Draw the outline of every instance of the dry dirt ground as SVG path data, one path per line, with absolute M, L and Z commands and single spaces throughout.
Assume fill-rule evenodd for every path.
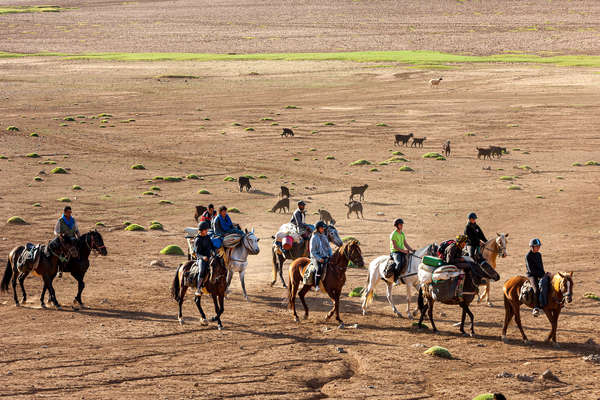
M 365 64 L 334 62 L 165 62 L 143 63 L 67 61 L 51 58 L 0 59 L 0 154 L 9 158 L 0 160 L 0 256 L 22 242 L 46 242 L 64 204 L 56 200 L 68 196 L 83 232 L 99 222 L 109 255 L 92 259 L 83 297 L 88 308 L 75 312 L 70 306 L 77 287 L 70 275 L 54 281 L 61 309 L 39 308 L 40 278 L 26 279 L 29 301 L 23 308 L 13 307 L 12 292 L 0 294 L 0 398 L 325 398 L 469 399 L 479 393 L 498 390 L 511 399 L 599 399 L 599 366 L 581 360 L 584 355 L 600 352 L 597 345 L 600 319 L 599 301 L 582 298 L 585 292 L 600 293 L 598 274 L 600 166 L 572 166 L 573 162 L 600 161 L 598 128 L 600 76 L 595 69 L 497 65 L 461 66 L 444 72 L 442 87 L 431 90 L 425 82 L 438 74 L 391 63 Z M 410 320 L 393 317 L 381 284 L 367 316 L 361 316 L 359 299 L 342 297 L 342 320 L 358 327 L 341 330 L 323 319 L 331 304 L 323 294 L 309 294 L 310 319 L 294 323 L 284 303 L 286 292 L 279 282 L 271 288 L 270 235 L 291 216 L 269 213 L 282 183 L 294 189 L 291 198 L 307 200 L 310 223 L 318 207 L 328 209 L 337 220 L 341 235 L 359 238 L 366 263 L 385 252 L 393 218 L 404 217 L 408 241 L 418 247 L 461 233 L 467 213 L 476 210 L 485 233 L 509 232 L 508 257 L 498 262 L 501 282 L 492 285 L 493 308 L 474 304 L 476 338 L 463 338 L 453 324 L 460 316 L 458 307 L 435 305 L 440 335 L 414 329 Z M 190 295 L 184 306 L 185 326 L 177 324 L 175 303 L 168 295 L 175 268 L 185 257 L 159 256 L 159 250 L 170 243 L 185 246 L 182 229 L 193 224 L 193 205 L 211 202 L 241 209 L 232 219 L 246 227 L 254 227 L 261 240 L 261 254 L 250 257 L 246 283 L 251 301 L 244 301 L 237 276 L 225 305 L 224 330 L 202 325 Z M 559 350 L 543 343 L 550 324 L 523 309 L 524 327 L 534 344 L 523 346 L 515 326 L 511 325 L 508 345 L 499 341 L 503 318 L 501 281 L 522 272 L 529 238 L 540 237 L 547 271 L 574 271 L 574 300 L 559 318 Z M 367 183 L 364 220 L 347 219 L 345 203 L 351 185 Z M 495 378 L 501 372 L 540 374 L 549 367 L 561 382 L 522 382 L 512 378 Z M 408 132 L 427 137 L 423 150 L 393 147 L 393 134 Z M 511 152 L 500 160 L 477 160 L 475 146 L 504 145 Z M 239 193 L 236 182 L 223 182 L 224 176 L 267 175 L 252 182 L 257 191 Z M 366 269 L 349 269 L 344 293 L 366 284 Z M 165 231 L 124 232 L 124 220 L 147 226 L 152 219 L 162 222 Z M 448 138 L 455 149 L 447 161 L 423 160 L 424 152 L 439 151 Z M 395 149 L 403 152 L 414 172 L 399 172 L 401 163 L 379 166 Z M 420 345 L 448 347 L 456 359 L 444 360 L 425 356 Z M 184 176 L 193 172 L 204 179 L 176 182 L 147 181 L 156 176 Z M 24 51 L 28 43 L 23 35 L 19 43 L 3 43 L 3 50 Z M 405 314 L 404 286 L 394 290 L 400 310 Z M 4 223 L 13 214 L 30 222 L 23 227 Z M 503 175 L 515 176 L 520 190 L 509 190 Z M 281 127 L 294 127 L 295 138 L 280 138 Z M 66 176 L 48 174 L 56 166 L 71 168 Z M 198 79 L 156 78 L 162 75 L 195 75 Z M 374 165 L 348 166 L 357 159 L 370 160 Z M 153 185 L 161 187 L 156 196 L 142 195 Z M 153 259 L 165 261 L 166 268 L 149 267 Z M 110 113 L 106 123 L 89 117 Z M 204 299 L 205 310 L 212 315 L 212 301 Z M 131 170 L 134 163 L 143 163 L 147 170 Z M 35 151 L 41 158 L 24 157 Z

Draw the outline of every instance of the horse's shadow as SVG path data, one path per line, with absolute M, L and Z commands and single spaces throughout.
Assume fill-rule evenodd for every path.
M 70 312 L 75 312 L 95 317 L 106 318 L 131 320 L 146 321 L 177 321 L 177 317 L 175 314 L 171 315 L 167 315 L 149 312 L 116 309 L 100 308 L 88 308 L 88 307 L 77 310 L 67 307 L 61 307 L 55 311 Z M 193 320 L 193 317 L 187 317 L 187 319 Z

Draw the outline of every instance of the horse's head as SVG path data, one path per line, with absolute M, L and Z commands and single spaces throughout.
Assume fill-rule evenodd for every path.
M 556 274 L 560 277 L 559 286 L 559 290 L 568 303 L 572 303 L 572 296 L 573 282 L 572 278 L 573 272 L 568 273 L 566 272 L 559 272 Z
M 508 255 L 506 249 L 507 251 L 507 238 L 509 235 L 508 233 L 504 234 L 505 233 L 496 233 L 497 236 L 495 240 L 496 244 L 498 248 L 498 254 L 500 254 L 502 258 L 506 257 Z
M 329 242 L 333 243 L 337 246 L 340 247 L 344 244 L 339 236 L 338 232 L 333 223 L 329 224 L 331 225 L 327 225 L 326 230 L 326 234 Z
M 426 249 L 426 255 L 433 256 L 437 256 L 439 248 L 438 244 L 434 242 L 435 243 L 430 244 Z
M 471 267 L 471 271 L 472 271 L 474 275 L 478 276 L 479 278 L 488 279 L 493 281 L 497 281 L 500 279 L 500 275 L 498 273 L 490 264 L 486 262 L 482 262 L 481 264 L 473 263 Z
M 339 250 L 344 256 L 348 261 L 348 263 L 351 263 L 359 267 L 364 267 L 364 262 L 361 251 L 359 243 L 357 240 L 350 240 L 342 246 Z
M 86 242 L 90 249 L 99 252 L 103 256 L 107 256 L 107 250 L 104 244 L 103 239 L 101 235 L 97 230 L 89 231 L 89 237 Z
M 79 253 L 77 247 L 77 242 L 75 238 L 71 237 L 65 236 L 61 234 L 54 240 L 50 242 L 49 248 L 53 251 L 59 252 L 63 256 L 74 258 L 79 257 Z
M 259 254 L 260 249 L 258 243 L 260 239 L 256 236 L 253 229 L 249 232 L 246 228 L 245 233 L 245 235 L 243 239 L 243 244 L 250 254 L 255 255 Z

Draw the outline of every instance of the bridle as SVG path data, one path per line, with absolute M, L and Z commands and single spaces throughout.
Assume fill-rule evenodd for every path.
M 353 242 L 348 243 L 345 248 L 343 252 L 343 254 L 349 262 L 355 263 L 353 259 L 357 250 L 360 254 L 360 249 L 357 245 L 354 249 L 354 245 L 358 243 L 355 241 L 351 241 Z M 350 252 L 350 249 L 349 249 L 352 245 L 353 248 Z
M 572 301 L 572 282 L 570 278 L 570 277 L 561 275 L 561 280 L 560 284 L 562 297 L 561 302 L 563 306 L 566 300 Z
M 106 245 L 98 246 L 95 239 L 95 235 L 93 233 L 89 233 L 85 239 L 84 238 L 84 242 L 90 251 L 94 251 L 98 253 L 99 253 L 101 249 L 106 248 Z M 88 241 L 87 237 L 91 238 L 89 239 L 90 243 L 88 243 Z
M 504 246 L 498 243 L 498 239 L 502 238 L 499 235 L 494 241 L 494 242 L 499 248 L 498 250 L 494 250 L 488 246 L 491 246 L 488 244 L 484 245 L 482 249 L 482 252 L 486 250 L 496 254 L 504 256 L 506 253 L 506 247 L 508 246 L 504 245 Z

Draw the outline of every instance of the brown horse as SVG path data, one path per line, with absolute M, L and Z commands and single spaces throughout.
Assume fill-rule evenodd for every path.
M 210 274 L 207 274 L 207 280 L 203 288 L 203 292 L 211 295 L 214 303 L 216 315 L 211 318 L 211 322 L 216 322 L 220 331 L 223 327 L 220 317 L 224 311 L 224 299 L 227 286 L 227 270 L 223 258 L 216 256 L 210 258 L 209 264 Z M 196 288 L 197 284 L 197 275 L 186 278 L 185 275 L 196 261 L 192 260 L 179 266 L 176 271 L 171 288 L 171 295 L 178 303 L 178 319 L 181 325 L 184 323 L 182 312 L 182 306 L 187 288 L 190 287 Z M 202 317 L 202 324 L 206 325 L 208 322 L 205 314 L 201 306 L 201 296 L 195 296 L 195 303 Z
M 548 303 L 543 309 L 547 317 L 551 324 L 551 330 L 545 341 L 548 342 L 552 339 L 554 347 L 558 347 L 556 336 L 557 326 L 557 322 L 562 308 L 565 302 L 571 303 L 572 299 L 573 282 L 572 277 L 573 273 L 559 272 L 552 277 L 548 297 Z M 503 287 L 505 312 L 505 319 L 502 334 L 502 341 L 507 342 L 506 333 L 507 329 L 514 315 L 514 317 L 517 325 L 521 333 L 524 343 L 529 343 L 521 325 L 520 310 L 521 302 L 519 298 L 522 286 L 528 279 L 522 276 L 515 276 L 506 281 Z M 534 304 L 524 304 L 532 308 Z
M 58 271 L 58 265 L 61 257 L 69 259 L 73 257 L 78 257 L 78 252 L 74 241 L 61 235 L 52 240 L 46 245 L 41 247 L 38 255 L 35 260 L 28 261 L 23 265 L 17 267 L 17 261 L 25 249 L 25 246 L 19 246 L 13 249 L 9 254 L 7 264 L 4 275 L 0 284 L 0 291 L 8 291 L 8 285 L 12 277 L 12 285 L 15 304 L 19 307 L 19 302 L 17 296 L 16 283 L 18 279 L 23 295 L 22 303 L 25 303 L 27 299 L 24 283 L 25 278 L 32 272 L 36 275 L 42 277 L 44 285 L 40 300 L 42 308 L 45 308 L 44 295 L 47 289 L 49 291 L 50 301 L 57 307 L 61 307 L 56 298 L 52 282 Z
M 350 262 L 360 267 L 364 267 L 364 263 L 359 243 L 357 240 L 351 240 L 344 244 L 335 251 L 329 261 L 324 279 L 321 280 L 320 287 L 330 297 L 333 302 L 333 307 L 326 316 L 327 321 L 335 312 L 336 316 L 336 320 L 340 323 L 340 327 L 343 327 L 343 322 L 339 316 L 339 305 L 341 292 L 346 280 L 346 271 L 347 267 Z M 310 263 L 310 259 L 303 257 L 293 261 L 289 269 L 288 308 L 293 309 L 294 320 L 298 322 L 299 318 L 296 312 L 295 301 L 296 293 L 299 296 L 305 311 L 304 319 L 308 318 L 309 311 L 305 300 L 305 296 L 308 291 L 313 285 L 304 284 L 298 293 L 299 286 L 302 280 L 306 269 Z

